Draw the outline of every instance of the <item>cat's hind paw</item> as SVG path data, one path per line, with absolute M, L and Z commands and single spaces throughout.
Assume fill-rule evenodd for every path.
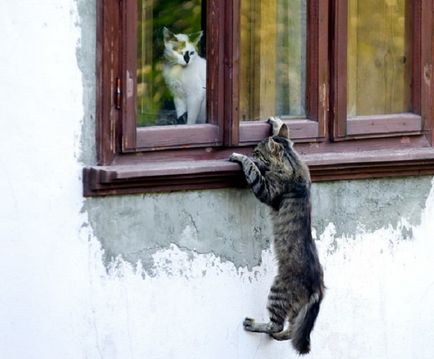
M 291 338 L 291 332 L 289 328 L 285 330 L 277 333 L 270 333 L 270 336 L 274 339 L 279 341 L 290 340 Z
M 251 318 L 246 317 L 243 322 L 243 326 L 245 330 L 249 331 L 253 331 L 255 322 L 255 320 Z

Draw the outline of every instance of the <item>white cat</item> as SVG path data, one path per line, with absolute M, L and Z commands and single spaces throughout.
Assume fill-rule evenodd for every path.
M 187 116 L 186 124 L 202 123 L 206 123 L 206 60 L 198 55 L 197 49 L 197 45 L 202 36 L 202 31 L 197 33 L 188 35 L 184 34 L 175 34 L 166 28 L 163 31 L 165 48 L 164 55 L 165 61 L 163 65 L 163 77 L 174 98 L 174 102 L 178 119 Z

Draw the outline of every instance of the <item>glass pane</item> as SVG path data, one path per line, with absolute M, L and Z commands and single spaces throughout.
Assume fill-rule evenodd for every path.
M 306 26 L 307 14 L 306 1 L 298 0 L 241 0 L 241 36 L 240 59 L 240 106 L 241 120 L 263 120 L 272 115 L 284 116 L 305 117 L 306 59 Z
M 137 55 L 137 126 L 146 126 L 205 123 L 206 119 L 206 74 L 205 45 L 205 20 L 204 16 L 205 1 L 195 0 L 188 1 L 172 0 L 138 0 Z
M 348 94 L 348 116 L 397 113 L 411 111 L 411 95 L 410 91 L 411 73 L 411 31 L 410 16 L 407 16 L 408 12 L 409 1 L 403 0 L 349 0 L 348 13 L 348 84 L 347 88 Z

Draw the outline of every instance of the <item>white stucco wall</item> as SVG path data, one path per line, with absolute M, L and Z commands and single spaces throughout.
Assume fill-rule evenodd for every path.
M 81 35 L 75 0 L 23 0 L 0 3 L 0 28 L 2 36 L 2 49 L 0 53 L 0 188 L 1 192 L 0 219 L 0 359 L 115 358 L 207 358 L 297 358 L 288 343 L 273 342 L 264 336 L 244 333 L 241 323 L 246 314 L 264 320 L 267 291 L 273 276 L 274 265 L 271 253 L 264 250 L 262 265 L 252 270 L 239 268 L 212 255 L 188 253 L 175 246 L 158 252 L 154 257 L 156 265 L 153 276 L 120 260 L 107 272 L 102 260 L 102 250 L 88 223 L 87 213 L 83 211 L 80 153 L 82 119 L 84 114 L 82 74 L 77 64 L 76 51 Z M 434 188 L 427 199 L 420 225 L 413 226 L 413 237 L 405 241 L 401 231 L 387 226 L 373 233 L 359 233 L 350 238 L 337 238 L 330 223 L 324 233 L 317 233 L 320 254 L 325 270 L 327 292 L 312 338 L 312 358 L 379 359 L 430 359 L 434 357 Z

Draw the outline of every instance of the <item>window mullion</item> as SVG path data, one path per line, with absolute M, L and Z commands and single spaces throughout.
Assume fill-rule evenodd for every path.
M 331 0 L 332 12 L 333 15 L 332 24 L 331 64 L 331 77 L 332 81 L 331 96 L 331 103 L 332 109 L 331 113 L 330 133 L 333 140 L 341 139 L 346 136 L 347 94 L 347 60 L 348 14 L 348 6 L 347 1 Z
M 329 10 L 330 0 L 314 1 L 312 0 L 308 2 L 308 17 L 307 46 L 307 73 L 306 110 L 309 119 L 318 122 L 318 132 L 317 137 L 323 139 L 328 137 L 328 132 L 329 110 L 330 106 L 329 101 L 330 87 L 329 66 L 330 62 L 329 55 L 329 43 L 330 39 L 329 28 Z
M 136 108 L 137 86 L 137 23 L 138 19 L 137 6 L 137 0 L 126 0 L 120 4 L 124 6 L 122 20 L 122 42 L 123 40 L 122 73 L 121 81 L 122 89 L 122 103 L 121 107 L 122 125 L 122 152 L 136 151 Z
M 239 144 L 239 90 L 240 92 L 239 81 L 240 33 L 240 0 L 226 0 L 224 22 L 223 24 L 225 37 L 224 56 L 224 77 L 225 81 L 224 92 L 224 144 L 227 146 L 235 146 Z

